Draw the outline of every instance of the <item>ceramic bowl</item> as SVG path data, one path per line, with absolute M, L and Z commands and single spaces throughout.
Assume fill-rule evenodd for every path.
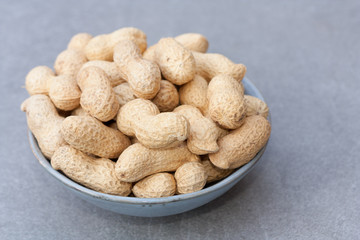
M 154 217 L 167 216 L 182 213 L 197 208 L 221 196 L 241 180 L 247 174 L 248 174 L 259 161 L 265 150 L 266 145 L 252 160 L 235 171 L 230 175 L 224 179 L 216 183 L 197 192 L 161 198 L 147 198 L 125 197 L 106 194 L 89 189 L 73 181 L 61 173 L 52 168 L 48 159 L 46 159 L 40 150 L 37 142 L 30 130 L 28 135 L 31 148 L 35 156 L 44 169 L 54 177 L 66 188 L 81 198 L 99 207 L 122 214 L 134 216 L 149 217 Z M 264 100 L 260 92 L 248 79 L 244 78 L 243 82 L 246 94 L 254 96 Z

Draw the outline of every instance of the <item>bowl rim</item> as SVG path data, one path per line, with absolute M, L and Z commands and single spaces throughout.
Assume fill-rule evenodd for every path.
M 258 163 L 266 148 L 268 141 L 265 145 L 256 155 L 253 159 L 225 178 L 212 185 L 195 192 L 159 198 L 143 198 L 124 196 L 120 196 L 103 193 L 87 188 L 79 184 L 52 168 L 50 161 L 44 156 L 39 148 L 37 141 L 32 132 L 28 128 L 28 139 L 33 153 L 42 167 L 46 169 L 49 174 L 65 185 L 76 191 L 86 195 L 89 195 L 95 198 L 113 202 L 115 202 L 138 205 L 157 204 L 162 204 L 196 198 L 200 196 L 205 195 L 228 185 L 244 176 Z M 243 82 L 246 91 L 246 86 L 250 87 L 253 93 L 252 95 L 257 97 L 264 101 L 264 99 L 261 93 L 249 79 L 245 78 L 244 77 Z M 268 119 L 271 123 L 270 111 Z

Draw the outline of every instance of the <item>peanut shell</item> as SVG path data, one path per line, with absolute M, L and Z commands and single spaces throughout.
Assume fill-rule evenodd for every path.
M 166 197 L 174 195 L 176 191 L 176 183 L 174 178 L 172 174 L 166 173 L 156 173 L 141 180 L 134 185 L 132 191 L 136 197 L 145 198 L 155 198 Z
M 216 76 L 220 74 L 226 74 L 231 76 L 239 82 L 242 80 L 245 75 L 246 71 L 246 67 L 242 64 L 236 64 L 224 56 L 220 54 L 208 53 L 201 53 L 193 51 L 192 53 L 194 57 L 196 64 L 196 69 L 197 73 L 203 77 L 208 81 L 209 81 Z
M 75 35 L 71 38 L 71 39 L 68 44 L 67 49 L 72 49 L 84 52 L 84 50 L 89 41 L 92 39 L 92 35 L 91 35 L 87 33 L 79 33 Z
M 177 90 L 175 86 L 170 82 L 166 80 L 161 80 L 160 85 L 160 89 L 157 94 L 152 100 L 153 103 L 159 108 L 160 112 L 171 112 L 179 103 L 179 95 Z
M 69 75 L 75 77 L 84 63 L 88 61 L 84 53 L 81 51 L 73 49 L 68 49 L 60 53 L 56 59 L 54 66 L 55 72 L 58 75 Z
M 196 70 L 195 60 L 190 50 L 187 49 L 179 43 L 173 38 L 162 38 L 157 44 L 155 51 L 155 60 L 159 67 L 164 78 L 172 83 L 177 85 L 181 85 L 186 83 L 190 81 L 194 78 Z
M 219 146 L 217 144 L 217 140 L 222 132 L 216 125 L 213 121 L 203 116 L 200 111 L 195 107 L 188 105 L 182 105 L 176 108 L 175 108 L 173 112 L 178 113 L 184 116 L 188 120 L 190 127 L 190 131 L 187 143 L 189 150 L 195 154 L 200 155 L 216 152 L 219 150 Z
M 154 98 L 160 88 L 161 75 L 159 67 L 155 63 L 142 58 L 140 50 L 133 41 L 125 40 L 120 42 L 115 46 L 114 53 L 114 61 L 117 65 L 137 97 L 148 99 Z
M 151 175 L 155 173 L 164 172 L 169 172 L 174 171 L 184 163 L 194 161 L 199 162 L 199 157 L 189 151 L 185 143 L 181 143 L 179 146 L 171 148 L 163 149 L 150 149 L 146 147 L 139 143 L 135 143 L 129 147 L 121 154 L 116 163 L 116 167 L 115 169 L 117 177 L 122 181 L 131 182 L 135 182 L 147 176 Z
M 125 149 L 130 145 L 130 140 L 123 134 L 119 131 L 112 128 L 108 127 L 101 122 L 90 116 L 70 116 L 65 119 L 62 124 L 61 131 L 64 138 L 71 146 L 84 152 L 93 154 L 100 157 L 107 158 L 118 158 L 121 152 Z
M 196 33 L 185 33 L 175 37 L 175 40 L 181 44 L 186 48 L 191 51 L 201 52 L 202 53 L 206 53 L 209 45 L 208 40 L 203 35 Z
M 82 92 L 80 100 L 80 103 L 83 109 L 89 113 L 92 116 L 104 122 L 108 121 L 114 118 L 118 111 L 120 106 L 115 93 L 112 88 L 108 78 L 105 72 L 101 68 L 90 66 L 85 68 L 78 74 L 77 78 L 77 82 Z
M 139 48 L 140 52 L 144 52 L 147 46 L 146 37 L 145 33 L 140 30 L 135 28 L 130 27 L 128 28 L 122 28 L 113 32 L 109 34 L 105 34 L 99 35 L 91 39 L 86 46 L 84 50 L 86 57 L 90 60 L 97 60 L 112 61 L 113 59 L 114 48 L 120 41 L 125 40 L 129 40 L 134 41 Z
M 207 178 L 206 182 L 209 183 L 221 180 L 230 175 L 234 170 L 232 169 L 222 169 L 217 167 L 212 164 L 210 160 L 206 159 L 208 160 L 204 160 L 200 163 L 202 163 L 207 173 Z
M 230 132 L 229 134 L 219 139 L 218 143 L 220 147 L 219 151 L 215 153 L 209 154 L 209 158 L 212 163 L 216 166 L 223 169 L 232 169 L 237 168 L 247 163 L 264 147 L 270 136 L 271 128 L 270 123 L 263 117 L 259 115 L 254 115 L 246 118 L 243 125 L 239 128 Z
M 207 95 L 208 83 L 204 78 L 199 75 L 195 75 L 194 79 L 191 81 L 181 86 L 179 90 L 180 103 L 182 104 L 191 105 L 198 108 L 204 115 L 207 111 L 208 105 Z
M 76 182 L 96 191 L 109 194 L 125 196 L 129 195 L 131 191 L 131 184 L 121 181 L 116 177 L 114 169 L 115 169 L 115 163 L 109 159 L 103 158 L 93 158 L 70 146 L 65 146 L 58 148 L 51 159 L 51 165 L 56 170 L 60 170 L 67 176 Z
M 228 75 L 219 75 L 214 77 L 209 84 L 207 93 L 208 105 L 208 113 L 212 120 L 217 123 L 221 126 L 228 129 L 235 129 L 241 126 L 246 116 L 246 106 L 244 102 L 244 93 L 242 90 L 240 83 L 235 80 L 235 79 Z
M 135 99 L 122 106 L 117 116 L 118 129 L 128 136 L 135 136 L 144 146 L 151 148 L 161 148 L 173 146 L 183 141 L 188 137 L 189 131 L 189 127 L 186 118 L 179 114 L 170 112 L 159 113 L 159 111 L 155 104 L 148 100 L 140 99 Z
M 39 94 L 30 97 L 23 102 L 21 106 L 22 111 L 26 112 L 27 119 L 27 123 L 29 128 L 36 138 L 40 148 L 42 152 L 46 157 L 50 158 L 53 154 L 58 148 L 67 144 L 64 139 L 61 133 L 61 125 L 64 119 L 64 118 L 59 115 L 55 107 L 51 101 L 48 96 Z
M 177 169 L 174 176 L 176 180 L 177 186 L 177 193 L 181 194 L 190 193 L 201 190 L 205 185 L 206 183 L 207 177 L 207 173 L 203 165 L 199 162 L 187 162 L 189 163 L 185 163 Z
M 260 99 L 253 96 L 248 95 L 244 95 L 244 99 L 246 106 L 247 112 L 246 110 L 246 115 L 249 116 L 256 115 L 260 115 L 264 117 L 265 118 L 267 118 L 269 110 L 267 104 L 263 101 Z

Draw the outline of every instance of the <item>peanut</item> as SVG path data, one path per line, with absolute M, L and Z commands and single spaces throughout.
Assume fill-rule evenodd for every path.
M 51 165 L 56 170 L 60 170 L 71 179 L 93 190 L 109 194 L 125 196 L 129 195 L 131 191 L 131 184 L 129 183 L 123 182 L 118 179 L 115 174 L 115 163 L 109 159 L 103 158 L 98 158 L 98 159 L 91 157 L 76 149 L 70 146 L 63 146 L 56 150 L 51 159 Z
M 247 111 L 246 110 L 246 115 L 249 116 L 256 115 L 260 115 L 264 117 L 265 118 L 267 118 L 269 110 L 267 104 L 263 101 L 260 99 L 253 96 L 248 95 L 244 95 L 244 99 Z
M 91 39 L 88 43 L 85 48 L 85 52 L 86 56 L 89 60 L 98 60 L 113 61 L 113 56 L 114 48 L 120 41 L 125 40 L 129 40 L 134 41 L 139 48 L 141 53 L 145 51 L 147 45 L 145 33 L 138 29 L 134 28 L 123 28 L 108 34 L 99 35 Z
M 208 86 L 207 96 L 209 104 L 208 107 L 208 113 L 212 120 L 218 123 L 223 127 L 229 129 L 234 129 L 240 127 L 243 122 L 246 115 L 246 106 L 244 102 L 244 94 L 241 87 L 240 83 L 230 76 L 222 74 L 215 77 L 211 80 Z
M 80 100 L 80 103 L 83 109 L 89 113 L 92 116 L 100 120 L 105 122 L 113 119 L 116 115 L 120 106 L 117 100 L 116 95 L 111 86 L 107 76 L 105 72 L 97 67 L 92 66 L 85 68 L 78 74 L 77 78 L 77 82 L 82 92 Z
M 187 34 L 182 34 L 174 38 L 175 40 L 181 44 L 187 49 L 191 51 L 195 51 L 199 52 L 204 53 L 207 51 L 209 45 L 208 41 L 203 35 L 195 33 L 185 33 Z M 151 61 L 155 61 L 155 51 L 157 44 L 155 44 L 147 48 L 143 54 L 143 58 L 144 58 Z
M 54 77 L 52 83 L 51 87 L 49 91 L 49 95 L 56 107 L 62 110 L 69 111 L 74 109 L 78 107 L 80 103 L 80 100 L 81 92 L 74 78 L 68 75 L 59 75 L 61 76 Z
M 176 113 L 168 112 L 160 113 L 155 104 L 148 100 L 140 99 L 136 99 L 127 103 L 121 107 L 117 117 L 118 129 L 128 136 L 136 136 L 139 141 L 145 146 L 151 148 L 161 148 L 174 146 L 180 142 L 186 140 L 189 130 L 188 121 L 181 115 Z
M 218 143 L 221 149 L 218 152 L 209 154 L 209 158 L 212 163 L 216 166 L 223 169 L 233 169 L 241 166 L 249 162 L 265 145 L 270 136 L 271 128 L 270 123 L 263 117 L 259 115 L 254 115 L 246 118 L 243 125 L 239 128 L 230 132 L 229 134 L 219 139 Z
M 70 115 L 73 116 L 92 116 L 87 112 L 80 106 L 79 107 L 73 110 Z
M 188 120 L 190 127 L 190 131 L 189 136 L 187 141 L 187 145 L 190 151 L 195 154 L 200 155 L 219 151 L 219 147 L 217 144 L 217 140 L 222 132 L 216 125 L 213 121 L 203 116 L 199 110 L 195 107 L 188 105 L 182 105 L 176 108 L 175 108 L 173 112 L 178 113 L 184 116 Z
M 199 157 L 188 150 L 185 143 L 182 143 L 178 146 L 173 148 L 163 149 L 150 149 L 146 147 L 139 143 L 135 143 L 129 147 L 121 154 L 116 163 L 115 170 L 117 177 L 122 181 L 131 182 L 135 182 L 147 176 L 151 175 L 155 173 L 164 172 L 169 172 L 174 171 L 184 163 L 194 161 L 199 162 Z
M 195 75 L 194 79 L 191 81 L 181 86 L 179 90 L 180 102 L 182 104 L 191 105 L 198 108 L 204 115 L 206 114 L 208 106 L 207 96 L 208 82 L 203 78 L 199 75 Z
M 176 191 L 176 183 L 174 178 L 172 174 L 166 173 L 156 173 L 141 180 L 134 185 L 132 191 L 136 197 L 145 198 L 155 198 L 166 197 L 174 195 Z
M 125 77 L 121 71 L 116 63 L 112 62 L 97 60 L 93 60 L 95 61 L 90 61 L 83 64 L 81 69 L 80 70 L 80 71 L 87 67 L 92 66 L 98 67 L 102 69 L 106 74 L 107 75 L 111 85 L 113 87 L 117 86 L 127 81 L 123 78 Z
M 206 53 L 209 45 L 208 41 L 203 35 L 196 33 L 185 33 L 175 37 L 175 40 L 181 44 L 186 48 L 191 51 L 201 52 L 202 53 Z
M 143 54 L 143 58 L 150 61 L 155 62 L 155 50 L 157 45 L 155 45 L 157 44 L 153 45 L 146 49 Z
M 39 95 L 34 95 L 29 98 L 22 103 L 21 108 L 22 111 L 26 112 L 27 119 L 27 123 L 29 128 L 34 135 L 38 142 L 40 148 L 43 153 L 46 157 L 51 158 L 56 149 L 57 149 L 61 146 L 66 145 L 66 143 L 62 136 L 61 131 L 61 125 L 64 119 L 63 117 L 60 117 L 53 104 L 49 98 L 45 95 Z
M 55 72 L 58 75 L 69 75 L 75 77 L 79 71 L 83 64 L 87 62 L 87 59 L 84 53 L 78 50 L 71 49 L 67 49 L 59 54 L 56 59 L 54 66 Z
M 161 73 L 159 67 L 153 62 L 143 59 L 139 49 L 133 41 L 127 40 L 123 40 L 118 43 L 115 47 L 114 52 L 114 61 L 119 67 L 120 71 L 124 74 L 125 78 L 133 90 L 135 95 L 142 98 L 146 99 L 150 99 L 154 97 L 160 89 Z
M 206 183 L 207 177 L 207 173 L 203 165 L 199 162 L 187 162 L 189 163 L 185 163 L 177 169 L 174 176 L 176 180 L 177 186 L 177 193 L 181 194 L 190 193 L 201 190 L 205 185 Z
M 184 47 L 173 38 L 162 38 L 157 44 L 155 51 L 155 62 L 159 65 L 161 72 L 165 79 L 175 84 L 180 85 L 184 84 L 190 81 L 194 78 L 196 70 L 195 60 L 190 50 L 189 50 Z
M 119 131 L 112 128 L 106 126 L 101 122 L 90 116 L 70 116 L 65 119 L 62 124 L 61 132 L 66 142 L 70 144 L 73 147 L 84 152 L 93 154 L 100 157 L 107 158 L 118 158 L 121 152 L 130 145 L 130 140 L 124 135 Z
M 72 49 L 84 52 L 84 50 L 89 41 L 92 39 L 92 35 L 91 35 L 87 33 L 79 33 L 75 35 L 71 38 L 71 39 L 68 44 L 67 49 Z
M 48 67 L 46 66 L 38 66 L 34 68 L 27 74 L 25 84 L 26 89 L 30 95 L 41 94 L 43 94 L 48 95 L 52 81 L 55 76 L 54 72 Z
M 157 94 L 152 100 L 153 103 L 158 107 L 161 112 L 169 112 L 173 110 L 179 103 L 179 95 L 177 90 L 174 85 L 170 82 L 166 80 L 161 80 L 160 85 L 160 89 Z
M 193 51 L 192 53 L 195 59 L 196 65 L 196 69 L 197 73 L 203 77 L 208 81 L 209 81 L 216 76 L 220 74 L 226 74 L 231 76 L 239 82 L 242 80 L 246 72 L 246 67 L 242 64 L 236 64 L 224 56 L 219 54 L 209 53 L 201 53 Z
M 179 103 L 179 96 L 177 90 L 174 85 L 170 82 L 166 80 L 161 80 L 160 85 L 160 89 L 156 95 L 152 100 L 152 101 L 159 109 L 162 112 L 172 111 Z M 129 84 L 125 82 L 113 88 L 117 96 L 119 102 L 121 106 L 125 105 L 128 102 L 137 98 L 134 94 L 133 90 L 130 88 Z
M 125 105 L 128 102 L 132 100 L 136 99 L 136 96 L 135 96 L 133 91 L 127 82 L 125 82 L 113 88 L 115 93 L 117 96 L 118 101 L 120 105 L 121 106 Z
M 30 95 L 41 94 L 49 95 L 55 106 L 60 109 L 65 111 L 69 111 L 74 109 L 79 106 L 80 102 L 80 98 L 81 92 L 77 85 L 75 80 L 72 76 L 66 75 L 55 76 L 54 72 L 49 68 L 45 66 L 39 66 L 34 68 L 27 74 L 26 79 L 26 89 Z
M 202 163 L 207 173 L 207 178 L 206 182 L 209 183 L 216 181 L 218 181 L 230 175 L 234 170 L 232 169 L 222 169 L 217 167 L 213 165 L 209 159 L 205 160 L 204 160 L 200 163 Z

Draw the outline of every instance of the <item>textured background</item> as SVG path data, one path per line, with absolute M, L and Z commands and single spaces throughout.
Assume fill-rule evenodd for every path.
M 15 1 L 6 0 L 0 2 L 0 150 L 0 233 L 1 239 L 178 239 L 358 239 L 360 218 L 360 123 L 360 78 L 360 1 L 355 1 L 247 1 L 27 1 Z M 163 36 L 174 36 L 186 32 L 198 32 L 207 36 L 210 42 L 210 52 L 222 53 L 234 61 L 246 64 L 248 68 L 247 77 L 251 79 L 262 92 L 271 109 L 273 124 L 272 135 L 261 164 L 230 191 L 222 197 L 194 211 L 170 217 L 147 219 L 119 215 L 93 206 L 69 193 L 38 164 L 29 147 L 26 134 L 27 129 L 25 114 L 20 111 L 20 103 L 29 96 L 23 87 L 26 74 L 32 68 L 38 65 L 52 66 L 57 54 L 64 49 L 71 36 L 79 32 L 87 32 L 94 34 L 107 33 L 124 26 L 135 26 L 146 32 L 150 46 Z

